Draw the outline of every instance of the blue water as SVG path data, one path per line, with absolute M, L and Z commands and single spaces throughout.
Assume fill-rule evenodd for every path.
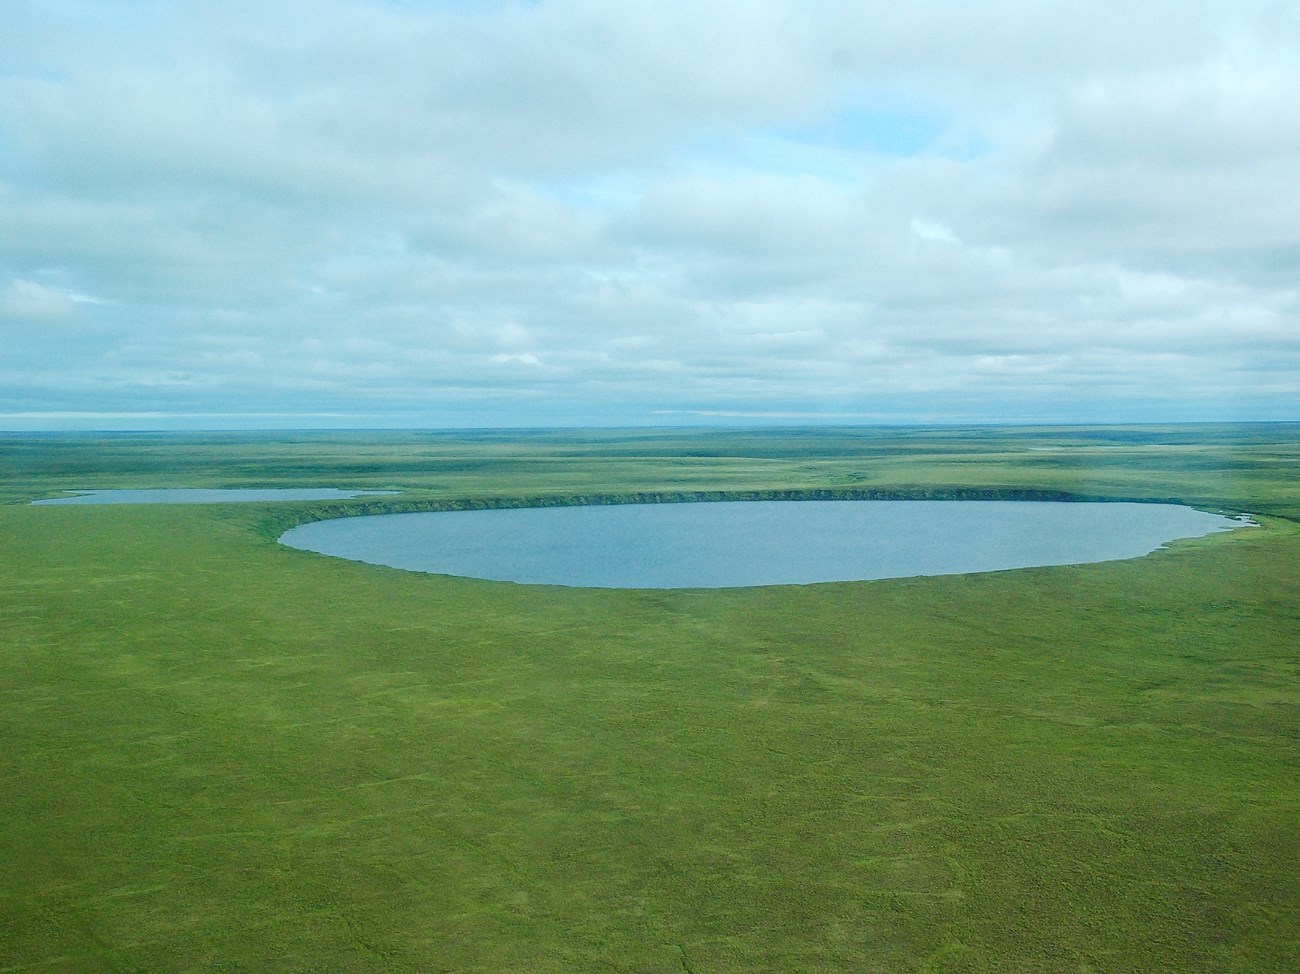
M 210 489 L 180 488 L 176 489 L 123 489 L 80 492 L 75 495 L 34 501 L 35 505 L 108 504 L 180 504 L 317 500 L 342 499 L 375 494 L 395 493 L 391 491 L 363 491 L 326 488 Z
M 314 522 L 291 529 L 280 540 L 287 546 L 370 563 L 418 571 L 524 583 L 621 588 L 712 588 L 842 581 L 975 572 L 1123 559 L 1144 555 L 1174 539 L 1195 537 L 1241 525 L 1239 521 L 1174 505 L 1120 503 L 888 501 L 694 503 L 515 509 L 383 515 Z

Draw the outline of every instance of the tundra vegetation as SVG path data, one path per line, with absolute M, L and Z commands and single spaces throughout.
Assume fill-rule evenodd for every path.
M 1300 944 L 1300 425 L 583 432 L 21 435 L 0 437 L 0 971 L 496 972 L 1103 971 L 1294 972 Z M 1260 526 L 1181 543 L 1135 561 L 922 579 L 710 591 L 589 590 L 523 586 L 409 573 L 294 551 L 274 541 L 287 526 L 320 517 L 381 510 L 728 496 L 1076 497 L 1174 501 L 1255 515 Z M 35 507 L 26 502 L 77 488 L 319 486 L 402 490 L 398 496 L 325 503 Z

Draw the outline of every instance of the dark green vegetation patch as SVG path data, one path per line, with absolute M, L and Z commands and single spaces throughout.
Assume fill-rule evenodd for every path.
M 1293 971 L 1300 948 L 1300 430 L 1293 426 L 1070 429 L 58 437 L 24 436 L 0 440 L 5 505 L 0 512 L 0 971 L 694 971 Z M 21 502 L 70 487 L 311 486 L 403 488 L 403 503 L 453 505 L 722 491 L 1057 492 L 1077 496 L 1170 499 L 1261 514 L 1262 527 L 1196 540 L 1135 561 L 943 578 L 710 592 L 585 591 L 456 580 L 342 562 L 276 546 L 280 526 L 318 516 L 329 504 L 32 508 Z

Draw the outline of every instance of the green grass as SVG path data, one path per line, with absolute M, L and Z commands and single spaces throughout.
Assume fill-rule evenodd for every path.
M 982 488 L 1184 500 L 1265 513 L 1264 527 L 1184 543 L 1137 561 L 930 579 L 706 592 L 565 590 L 423 576 L 325 558 L 276 546 L 273 526 L 317 515 L 318 505 L 0 508 L 0 971 L 448 971 L 515 972 L 966 971 L 1294 971 L 1300 935 L 1300 428 L 1261 427 L 1042 430 L 313 435 L 274 437 L 16 437 L 0 442 L 4 494 L 15 501 L 81 486 L 398 486 L 424 501 L 649 491 Z

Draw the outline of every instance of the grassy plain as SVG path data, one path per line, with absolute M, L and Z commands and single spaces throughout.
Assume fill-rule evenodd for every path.
M 0 445 L 0 681 L 0 971 L 311 971 L 649 972 L 832 971 L 1289 971 L 1300 949 L 1300 426 L 1134 428 L 3 437 Z M 414 504 L 733 491 L 1024 492 L 1182 501 L 1261 514 L 1262 527 L 1184 543 L 1137 561 L 929 579 L 703 592 L 570 590 L 424 576 L 329 559 L 275 545 L 279 528 L 340 504 L 30 508 L 25 501 L 70 487 L 283 486 L 399 487 Z

